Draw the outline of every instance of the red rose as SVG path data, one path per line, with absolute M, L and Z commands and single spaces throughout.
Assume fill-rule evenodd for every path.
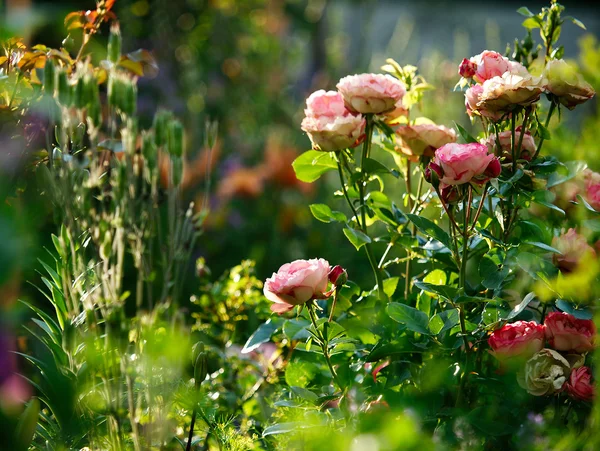
M 533 321 L 518 321 L 514 323 L 507 324 L 500 329 L 493 332 L 488 341 L 494 355 L 500 360 L 504 360 L 515 357 L 528 358 L 535 354 L 543 348 L 545 339 L 544 326 Z
M 572 371 L 569 378 L 565 384 L 565 388 L 568 394 L 574 398 L 585 401 L 593 399 L 595 395 L 595 390 L 591 380 L 591 371 L 589 367 L 584 366 L 573 370 Z

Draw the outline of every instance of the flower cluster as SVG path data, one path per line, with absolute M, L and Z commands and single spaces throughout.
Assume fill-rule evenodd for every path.
M 337 85 L 338 91 L 329 91 L 319 90 L 310 95 L 306 102 L 307 106 L 301 128 L 308 134 L 312 143 L 313 149 L 324 151 L 337 151 L 357 146 L 364 138 L 365 119 L 363 115 L 389 113 L 402 105 L 402 99 L 406 91 L 403 83 L 390 75 L 374 74 L 361 74 L 343 77 Z
M 492 333 L 488 340 L 493 355 L 504 365 L 519 368 L 517 379 L 520 385 L 534 396 L 550 395 L 565 391 L 575 399 L 588 400 L 594 398 L 594 388 L 591 381 L 591 369 L 584 365 L 585 353 L 594 349 L 594 338 L 596 331 L 593 321 L 579 319 L 568 313 L 555 311 L 548 314 L 543 325 L 532 321 L 519 321 L 505 325 Z M 547 342 L 549 347 L 544 347 Z
M 487 50 L 480 54 L 462 62 L 459 67 L 459 74 L 465 79 L 470 79 L 475 82 L 465 91 L 465 103 L 467 111 L 470 116 L 477 115 L 494 121 L 498 121 L 520 107 L 526 107 L 539 100 L 541 93 L 546 92 L 555 97 L 562 104 L 570 109 L 592 98 L 595 94 L 593 89 L 574 68 L 563 60 L 552 60 L 547 63 L 542 76 L 537 77 L 530 74 L 526 67 L 516 61 L 512 61 L 496 52 Z

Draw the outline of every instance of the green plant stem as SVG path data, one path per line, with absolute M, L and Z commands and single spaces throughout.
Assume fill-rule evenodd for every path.
M 333 379 L 336 384 L 343 394 L 345 394 L 345 388 L 341 383 L 337 374 L 331 362 L 331 361 L 328 349 L 328 342 L 325 338 L 321 332 L 318 327 L 316 314 L 314 310 L 315 306 L 311 303 L 307 305 L 307 309 L 313 326 L 319 338 L 323 354 Z
M 333 296 L 333 301 L 331 307 L 330 316 L 329 314 L 328 322 L 330 322 L 332 321 L 339 295 L 339 288 L 336 286 Z
M 341 164 L 340 158 L 346 158 L 341 153 L 338 157 L 337 165 L 340 182 L 343 194 L 346 200 L 354 215 L 354 217 L 360 228 L 359 216 L 348 194 L 343 173 L 342 162 Z
M 186 447 L 186 451 L 190 451 L 191 449 L 192 440 L 193 436 L 194 428 L 195 423 L 197 414 L 197 409 L 195 405 L 193 411 L 192 415 L 191 422 L 189 430 L 188 439 Z
M 363 146 L 361 165 L 361 180 L 358 185 L 359 189 L 361 219 L 363 232 L 368 237 L 366 218 L 365 190 L 368 180 L 364 169 L 366 161 L 370 152 L 372 138 L 374 128 L 372 115 L 367 115 L 366 117 L 365 140 Z M 380 271 L 377 266 L 370 243 L 365 243 L 365 251 L 376 280 L 378 294 L 379 300 L 385 301 L 387 297 L 383 289 L 383 280 Z
M 556 102 L 552 101 L 545 123 L 544 127 L 547 129 L 549 125 L 552 116 L 556 107 Z M 537 147 L 537 149 L 531 161 L 535 160 L 540 153 L 544 142 L 544 137 L 542 136 L 539 143 Z
M 516 115 L 514 111 L 511 115 L 511 144 L 512 166 L 512 170 L 514 174 L 516 171 L 516 166 L 517 162 L 516 153 L 515 136 L 516 130 Z M 522 133 L 521 136 L 523 135 Z

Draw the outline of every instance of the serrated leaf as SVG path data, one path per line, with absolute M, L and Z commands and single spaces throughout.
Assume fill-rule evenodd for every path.
M 423 312 L 407 305 L 394 302 L 390 302 L 386 308 L 386 311 L 390 318 L 399 323 L 403 324 L 409 330 L 423 334 L 430 334 L 428 327 L 429 319 L 427 315 Z
M 459 314 L 458 309 L 450 309 L 438 313 L 432 317 L 429 323 L 429 327 L 432 333 L 436 334 L 440 334 L 455 327 L 459 322 Z
M 446 247 L 451 248 L 451 239 L 448 233 L 446 232 L 437 225 L 430 220 L 426 218 L 412 214 L 405 214 L 417 228 L 422 233 L 426 235 L 435 239 L 445 245 Z
M 313 182 L 319 178 L 325 173 L 329 171 L 337 168 L 337 164 L 333 157 L 328 152 L 324 152 L 313 150 L 309 150 L 296 158 L 292 164 L 298 180 L 309 183 Z
M 371 239 L 367 235 L 360 231 L 346 226 L 343 230 L 344 234 L 353 245 L 358 251 L 363 245 L 371 243 Z

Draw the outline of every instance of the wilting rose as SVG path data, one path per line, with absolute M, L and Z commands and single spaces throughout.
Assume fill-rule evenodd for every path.
M 298 260 L 281 266 L 279 270 L 266 280 L 263 291 L 266 298 L 274 303 L 271 307 L 271 310 L 278 313 L 282 313 L 291 310 L 294 306 L 303 304 L 313 299 L 319 299 L 326 298 L 326 292 L 328 284 L 328 278 L 331 267 L 328 262 L 323 259 L 312 259 L 308 260 Z
M 517 374 L 517 380 L 520 386 L 525 389 L 531 394 L 535 396 L 549 395 L 561 391 L 570 374 L 572 367 L 568 360 L 555 350 L 549 349 L 542 349 L 527 361 L 523 370 Z
M 595 92 L 591 85 L 587 83 L 577 69 L 561 59 L 559 60 L 552 60 L 547 63 L 544 74 L 547 79 L 547 90 L 558 98 L 561 103 L 569 109 L 573 109 L 578 105 L 585 102 L 594 96 Z
M 454 130 L 441 125 L 424 123 L 416 125 L 407 125 L 401 126 L 396 129 L 398 148 L 405 154 L 409 156 L 433 156 L 436 150 L 446 144 L 456 142 L 456 134 Z
M 488 147 L 479 143 L 459 144 L 451 143 L 443 146 L 436 151 L 434 162 L 429 166 L 437 173 L 441 183 L 448 185 L 458 185 L 471 182 L 479 184 L 484 183 L 491 178 L 497 177 L 501 171 L 501 167 L 497 158 L 492 154 L 488 153 Z
M 343 77 L 336 86 L 343 97 L 347 108 L 351 111 L 363 114 L 379 114 L 394 110 L 397 104 L 403 97 L 406 92 L 406 89 L 403 83 L 397 79 L 389 75 L 377 74 L 360 74 Z
M 591 369 L 585 365 L 572 371 L 568 380 L 565 385 L 565 389 L 570 396 L 576 399 L 584 401 L 590 400 L 595 397 L 595 388 L 591 381 Z
M 362 116 L 352 114 L 346 109 L 343 98 L 338 92 L 319 90 L 310 95 L 306 102 L 305 116 L 300 127 L 309 135 L 313 149 L 324 151 L 335 151 L 357 146 L 362 140 L 365 121 Z
M 543 348 L 545 340 L 544 326 L 533 321 L 517 321 L 517 322 L 504 325 L 501 329 L 494 331 L 488 339 L 488 343 L 495 357 L 502 361 L 511 358 L 529 358 Z
M 530 105 L 538 100 L 544 89 L 543 82 L 541 77 L 534 77 L 529 74 L 518 74 L 507 72 L 500 76 L 496 76 L 485 81 L 482 86 L 483 88 L 476 107 L 477 110 L 484 110 L 493 113 L 509 113 L 517 107 Z
M 523 136 L 521 147 L 521 152 L 518 159 L 531 160 L 536 151 L 537 147 L 533 136 L 527 131 Z M 511 161 L 512 161 L 512 133 L 509 129 L 509 131 L 500 132 L 498 135 L 500 145 L 504 157 Z M 483 141 L 487 146 L 489 151 L 493 154 L 497 149 L 497 139 L 495 134 L 491 134 L 487 140 Z M 517 151 L 521 136 L 521 127 L 518 127 L 515 132 L 515 148 Z
M 594 256 L 596 255 L 594 248 L 587 243 L 587 239 L 578 233 L 572 228 L 565 233 L 559 236 L 553 238 L 552 246 L 562 253 L 553 255 L 553 262 L 562 272 L 572 272 L 585 257 Z
M 585 320 L 576 318 L 572 315 L 565 312 L 551 312 L 546 317 L 544 322 L 546 338 L 551 347 L 559 351 L 570 351 L 580 353 L 591 351 L 594 347 L 594 337 L 596 333 L 596 327 L 592 320 Z

